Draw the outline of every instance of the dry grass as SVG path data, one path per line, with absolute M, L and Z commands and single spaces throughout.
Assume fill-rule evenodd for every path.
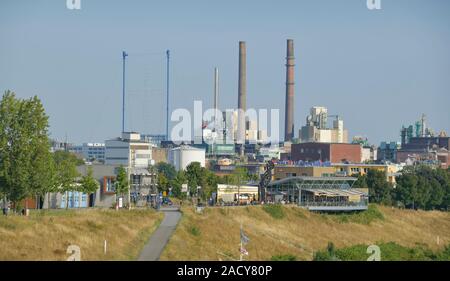
M 0 260 L 65 260 L 70 256 L 66 252 L 68 245 L 78 245 L 81 250 L 81 260 L 131 260 L 135 259 L 146 242 L 161 220 L 163 214 L 150 210 L 139 210 L 123 211 L 91 209 L 89 210 L 62 210 L 35 212 L 31 213 L 30 217 L 16 216 L 0 217 Z M 107 240 L 107 253 L 104 255 L 104 240 Z
M 206 209 L 203 214 L 196 214 L 192 207 L 184 206 L 182 210 L 184 214 L 174 234 L 162 255 L 161 260 L 228 260 L 225 256 L 220 253 L 237 258 L 239 254 L 239 229 L 242 222 L 245 233 L 249 236 L 250 241 L 246 248 L 250 254 L 246 259 L 253 260 L 270 260 L 272 256 L 289 254 L 296 256 L 298 260 L 311 260 L 314 252 L 325 248 L 331 240 L 338 248 L 358 244 L 369 244 L 392 241 L 404 246 L 411 247 L 418 243 L 426 245 L 433 250 L 441 250 L 445 245 L 450 244 L 450 213 L 434 211 L 418 211 L 394 209 L 386 207 L 375 206 L 383 216 L 368 223 L 363 223 L 358 220 L 343 220 L 341 216 L 312 213 L 293 206 L 283 206 L 283 218 L 275 218 L 259 206 L 243 207 L 213 208 Z M 192 228 L 197 229 L 197 236 L 192 233 Z M 439 235 L 440 244 L 436 244 Z

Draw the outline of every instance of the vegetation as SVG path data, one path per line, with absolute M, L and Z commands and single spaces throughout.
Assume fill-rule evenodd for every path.
M 365 175 L 359 176 L 353 187 L 362 188 L 369 188 L 370 203 L 379 203 L 384 205 L 405 207 L 411 209 L 422 209 L 426 210 L 441 209 L 447 209 L 450 205 L 450 172 L 447 170 L 425 166 L 416 166 L 414 167 L 406 167 L 400 176 L 396 177 L 396 184 L 395 188 L 389 183 L 386 180 L 384 172 L 371 170 Z
M 331 241 L 337 253 L 340 249 L 357 245 L 369 245 L 376 244 L 380 241 L 393 242 L 407 248 L 413 248 L 418 245 L 422 245 L 437 254 L 443 252 L 446 245 L 450 244 L 450 212 L 413 210 L 394 208 L 375 204 L 369 207 L 381 216 L 373 219 L 364 219 L 364 213 L 348 214 L 348 219 L 341 219 L 339 215 L 315 213 L 292 205 L 279 205 L 274 208 L 281 208 L 284 218 L 275 218 L 264 209 L 265 205 L 249 206 L 244 208 L 222 207 L 209 208 L 201 214 L 197 213 L 191 205 L 183 204 L 182 209 L 183 215 L 176 229 L 162 255 L 161 260 L 218 260 L 224 257 L 217 252 L 227 253 L 234 258 L 239 258 L 238 245 L 240 241 L 240 225 L 250 240 L 246 247 L 249 253 L 244 259 L 263 261 L 271 260 L 273 256 L 288 255 L 294 256 L 299 260 L 313 260 L 314 253 L 325 250 Z M 190 230 L 190 226 L 195 226 L 199 231 L 199 236 L 194 236 Z M 365 260 L 369 257 L 365 254 Z
M 129 188 L 129 183 L 127 173 L 124 167 L 122 166 L 121 165 L 118 169 L 115 185 L 115 190 L 117 195 L 124 196 L 124 194 L 128 192 Z
M 370 204 L 368 208 L 368 210 L 361 212 L 360 211 L 351 213 L 339 213 L 333 216 L 334 215 L 327 215 L 327 217 L 330 217 L 341 223 L 354 223 L 365 224 L 367 225 L 375 221 L 380 220 L 384 220 L 384 217 L 381 211 L 379 211 L 379 210 L 375 204 Z
M 445 247 L 443 250 L 433 251 L 429 249 L 426 245 L 417 244 L 412 247 L 406 247 L 394 242 L 383 243 L 385 242 L 374 243 L 380 248 L 380 257 L 382 261 L 450 261 L 450 245 Z M 334 245 L 330 243 L 326 250 L 316 252 L 314 256 L 314 261 L 331 261 L 335 260 L 348 261 L 366 261 L 372 253 L 367 254 L 367 248 L 370 246 L 366 244 L 360 244 L 342 248 L 340 249 L 334 249 Z
M 70 256 L 66 252 L 68 245 L 78 245 L 81 250 L 81 260 L 135 260 L 151 234 L 158 226 L 164 214 L 151 210 L 114 211 L 107 209 L 84 209 L 82 210 L 53 210 L 31 211 L 30 217 L 16 216 L 0 216 L 0 260 L 41 260 L 64 261 Z M 105 255 L 103 246 L 106 239 L 107 243 L 107 250 Z
M 263 206 L 263 210 L 269 214 L 275 219 L 280 219 L 284 218 L 284 214 L 282 206 L 280 204 L 276 204 L 274 205 L 265 205 Z
M 28 99 L 19 99 L 12 91 L 6 91 L 0 101 L 0 196 L 6 201 L 12 201 L 16 208 L 21 208 L 20 201 L 33 196 L 40 197 L 51 192 L 65 192 L 80 189 L 75 183 L 78 176 L 76 166 L 84 162 L 71 153 L 63 151 L 59 151 L 52 154 L 50 150 L 50 143 L 48 135 L 48 118 L 41 102 L 36 96 Z M 85 185 L 81 184 L 81 190 L 84 191 Z M 92 191 L 88 186 L 87 191 Z

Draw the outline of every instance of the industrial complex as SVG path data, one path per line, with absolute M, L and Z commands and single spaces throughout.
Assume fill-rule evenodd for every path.
M 89 195 L 76 192 L 46 196 L 43 206 L 63 209 L 68 203 L 70 208 L 97 206 L 109 207 L 116 202 L 114 183 L 118 167 L 125 167 L 130 181 L 130 195 L 120 199 L 125 204 L 145 205 L 151 201 L 153 205 L 163 196 L 158 186 L 158 174 L 152 168 L 159 163 L 168 163 L 177 171 L 185 171 L 191 163 L 195 162 L 224 180 L 233 176 L 238 169 L 244 169 L 253 180 L 247 182 L 218 184 L 207 202 L 218 205 L 264 204 L 276 203 L 293 204 L 313 210 L 334 211 L 367 210 L 369 194 L 368 190 L 354 189 L 353 185 L 359 175 L 366 175 L 370 170 L 384 172 L 386 180 L 395 188 L 396 178 L 405 166 L 423 164 L 447 168 L 449 163 L 449 151 L 450 139 L 444 131 L 437 134 L 427 127 L 425 114 L 414 125 L 402 127 L 399 136 L 401 141 L 383 142 L 379 145 L 370 144 L 366 137 L 356 136 L 350 142 L 348 129 L 344 127 L 344 121 L 339 114 L 329 114 L 328 107 L 312 105 L 303 125 L 295 132 L 294 105 L 295 92 L 294 73 L 295 69 L 294 40 L 286 39 L 285 76 L 284 140 L 275 143 L 268 140 L 267 128 L 262 128 L 258 122 L 247 115 L 247 50 L 245 41 L 238 42 L 238 66 L 237 109 L 231 114 L 219 113 L 219 69 L 214 67 L 213 107 L 215 111 L 212 122 L 203 121 L 200 134 L 190 141 L 179 143 L 172 141 L 169 134 L 147 134 L 123 131 L 120 136 L 101 143 L 87 143 L 75 145 L 64 142 L 52 141 L 52 151 L 63 150 L 72 152 L 85 161 L 85 165 L 78 168 L 82 175 L 87 174 L 87 166 L 92 167 L 96 179 L 101 185 L 96 193 Z M 125 79 L 126 53 L 123 52 L 123 95 L 126 96 Z M 169 72 L 167 72 L 167 111 L 169 108 Z M 184 188 L 187 197 L 194 196 L 188 189 Z M 170 66 L 169 51 L 167 51 L 167 70 Z M 169 127 L 168 113 L 165 127 Z

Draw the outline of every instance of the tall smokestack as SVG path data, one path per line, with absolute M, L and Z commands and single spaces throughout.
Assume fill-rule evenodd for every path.
M 238 94 L 238 122 L 237 143 L 242 144 L 241 149 L 241 155 L 243 155 L 243 144 L 245 144 L 245 122 L 246 100 L 246 43 L 240 40 L 239 45 L 239 71 Z
M 294 48 L 292 39 L 288 39 L 287 42 L 286 70 L 286 90 L 285 113 L 285 141 L 292 141 L 294 134 L 294 65 L 295 67 L 294 60 Z

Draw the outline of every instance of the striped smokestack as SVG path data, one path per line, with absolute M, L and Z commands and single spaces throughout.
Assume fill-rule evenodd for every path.
M 286 89 L 285 112 L 285 141 L 292 141 L 294 134 L 294 68 L 295 64 L 294 63 L 294 48 L 292 39 L 288 39 L 287 42 L 286 70 Z
M 245 122 L 246 100 L 246 43 L 240 40 L 239 45 L 239 70 L 238 93 L 238 118 L 237 139 L 237 143 L 241 144 L 245 144 Z M 243 153 L 243 149 L 241 149 L 241 156 Z

